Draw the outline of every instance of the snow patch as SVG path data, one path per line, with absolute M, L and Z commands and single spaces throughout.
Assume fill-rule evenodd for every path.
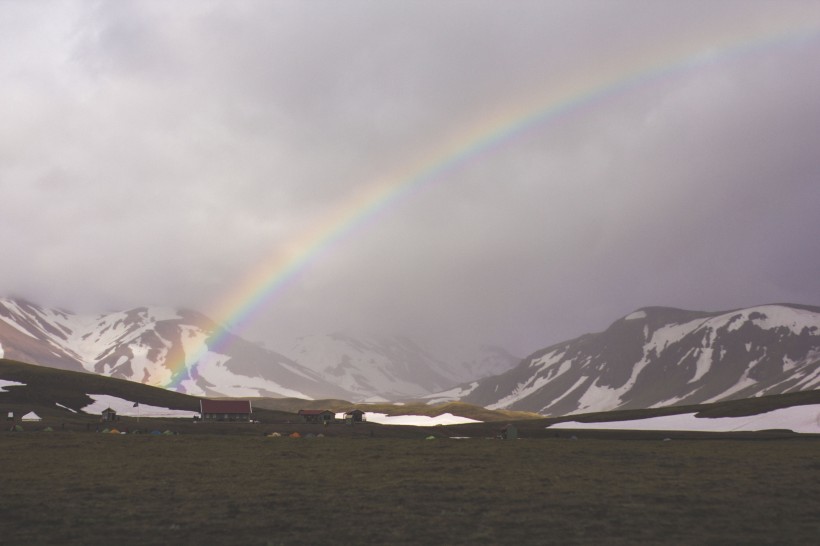
M 698 352 L 696 364 L 696 370 L 694 375 L 688 382 L 688 384 L 694 383 L 700 379 L 710 370 L 713 359 L 713 350 L 710 346 L 696 349 Z
M 0 320 L 2 320 L 6 323 L 22 333 L 28 336 L 36 339 L 36 336 L 35 336 L 25 329 L 15 321 L 11 319 L 4 316 L 0 316 Z
M 578 411 L 582 411 L 586 413 L 601 411 L 605 411 L 610 408 L 617 406 L 620 400 L 620 396 L 625 392 L 623 388 L 617 389 L 599 385 L 596 380 L 579 399 Z
M 634 320 L 643 319 L 647 317 L 646 311 L 640 310 L 632 313 L 624 318 L 624 320 Z
M 515 402 L 524 398 L 535 392 L 547 384 L 551 379 L 548 377 L 532 377 L 527 382 L 521 383 L 516 387 L 510 395 L 505 397 L 493 404 L 486 406 L 487 408 L 492 410 L 501 409 L 510 406 Z
M 583 423 L 573 421 L 554 424 L 547 428 L 554 429 L 605 429 L 628 430 L 663 430 L 725 432 L 736 431 L 754 431 L 774 429 L 786 429 L 801 433 L 820 433 L 820 404 L 784 408 L 761 414 L 739 417 L 713 418 L 699 418 L 693 413 L 681 414 L 626 421 Z
M 24 383 L 8 380 L 4 380 L 0 379 L 0 392 L 9 392 L 4 389 L 4 387 L 21 386 L 25 386 L 25 384 Z
M 66 406 L 59 403 L 55 403 L 55 405 L 61 408 L 69 411 L 73 413 L 78 413 L 77 411 L 71 408 Z
M 389 416 L 383 413 L 370 412 L 366 412 L 365 417 L 368 422 L 389 425 L 428 426 L 462 424 L 480 422 L 476 420 L 464 417 L 456 416 L 450 413 L 446 413 L 436 416 L 405 415 L 397 416 Z
M 554 400 L 546 407 L 542 408 L 541 413 L 545 412 L 549 407 L 553 407 L 561 402 L 565 398 L 571 394 L 584 382 L 588 380 L 588 376 L 581 376 L 576 382 L 573 386 L 566 390 L 567 391 L 558 398 Z
M 108 408 L 115 410 L 119 416 L 140 417 L 188 418 L 198 416 L 200 412 L 192 411 L 171 409 L 167 408 L 141 404 L 134 408 L 135 402 L 108 395 L 98 394 L 88 394 L 88 396 L 94 400 L 93 404 L 83 407 L 81 411 L 88 414 L 101 414 L 102 411 Z
M 219 393 L 224 396 L 233 397 L 257 397 L 276 396 L 311 399 L 308 395 L 299 391 L 287 388 L 273 381 L 259 377 L 252 377 L 235 374 L 224 365 L 230 360 L 229 356 L 209 351 L 203 354 L 202 349 L 205 345 L 206 335 L 198 328 L 183 327 L 181 336 L 184 352 L 186 356 L 186 369 L 188 376 L 179 382 L 179 390 L 194 395 L 202 395 L 206 394 L 199 384 L 200 380 L 211 385 L 218 386 Z M 191 363 L 195 360 L 197 364 L 191 369 Z
M 461 387 L 455 387 L 449 390 L 422 397 L 429 400 L 425 404 L 432 405 L 460 400 L 468 395 L 479 386 L 479 382 L 473 382 L 468 386 L 463 388 Z

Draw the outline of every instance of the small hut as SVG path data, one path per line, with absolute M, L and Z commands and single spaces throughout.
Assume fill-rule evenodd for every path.
M 101 421 L 106 422 L 113 422 L 117 420 L 117 412 L 109 407 L 101 412 Z
M 334 422 L 335 418 L 335 413 L 329 410 L 299 410 L 298 414 L 302 419 L 304 423 L 317 424 L 328 424 Z
M 345 423 L 360 423 L 365 421 L 365 414 L 362 410 L 356 409 L 350 410 L 352 411 L 345 412 Z

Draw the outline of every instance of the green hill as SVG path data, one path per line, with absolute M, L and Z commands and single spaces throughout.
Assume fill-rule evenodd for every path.
M 199 398 L 142 384 L 89 373 L 67 371 L 22 363 L 0 358 L 0 379 L 21 382 L 25 386 L 7 387 L 5 392 L 0 393 L 0 406 L 7 411 L 35 411 L 43 417 L 50 416 L 65 416 L 72 413 L 55 405 L 60 404 L 78 412 L 84 407 L 95 402 L 87 394 L 107 394 L 143 404 L 182 410 L 199 411 Z
M 699 405 L 581 414 L 555 418 L 542 418 L 532 413 L 489 410 L 478 406 L 457 402 L 436 405 L 414 404 L 358 404 L 336 399 L 315 400 L 258 398 L 252 399 L 255 419 L 265 425 L 279 424 L 282 430 L 299 429 L 301 421 L 295 414 L 301 409 L 327 409 L 338 412 L 354 409 L 391 415 L 419 415 L 436 416 L 446 413 L 476 419 L 481 423 L 446 426 L 448 436 L 494 436 L 500 423 L 516 422 L 524 437 L 548 436 L 554 433 L 545 427 L 562 421 L 597 422 L 638 419 L 684 413 L 695 413 L 710 417 L 733 417 L 756 414 L 792 406 L 820 403 L 820 391 L 803 392 Z M 16 417 L 33 411 L 43 418 L 43 426 L 62 427 L 86 430 L 99 422 L 99 415 L 84 414 L 81 410 L 95 401 L 88 394 L 104 394 L 135 402 L 145 406 L 155 406 L 179 410 L 198 411 L 200 398 L 138 383 L 87 373 L 61 370 L 0 359 L 0 379 L 17 382 L 24 385 L 6 387 L 0 394 L 0 417 L 12 411 Z M 173 427 L 184 432 L 233 433 L 253 434 L 259 432 L 255 425 L 212 424 L 196 426 L 190 419 L 142 417 L 142 423 L 156 423 L 157 427 Z M 358 434 L 373 430 L 386 432 L 381 425 L 368 423 Z M 136 418 L 122 417 L 123 424 L 135 425 Z M 392 430 L 391 435 L 401 435 L 400 431 Z M 418 427 L 422 430 L 441 427 Z M 394 429 L 407 427 L 386 427 Z

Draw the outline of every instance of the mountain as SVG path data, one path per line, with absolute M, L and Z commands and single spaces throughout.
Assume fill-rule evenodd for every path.
M 323 380 L 319 375 L 278 353 L 260 347 L 232 334 L 222 334 L 216 324 L 196 311 L 154 307 L 141 307 L 126 311 L 94 315 L 83 315 L 42 307 L 21 299 L 0 298 L 0 357 L 68 370 L 89 372 L 173 389 L 187 394 L 213 396 L 271 397 L 288 396 L 303 398 L 325 397 L 346 398 L 352 394 L 334 384 Z
M 548 347 L 531 355 L 510 371 L 426 397 L 433 403 L 458 400 L 487 407 L 537 412 L 543 415 L 564 415 L 577 413 L 696 404 L 810 390 L 820 388 L 820 308 L 787 304 L 767 305 L 732 311 L 711 313 L 660 307 L 649 307 L 638 310 L 616 321 L 604 332 L 589 334 Z
M 317 373 L 324 379 L 335 383 L 346 390 L 357 394 L 360 398 L 372 401 L 414 398 L 443 389 L 467 380 L 483 377 L 508 370 L 521 361 L 500 348 L 487 346 L 471 353 L 462 351 L 460 356 L 446 359 L 440 358 L 406 337 L 394 336 L 353 335 L 346 333 L 301 337 L 287 355 L 293 360 Z
M 448 387 L 462 380 L 450 372 L 447 365 L 409 339 L 397 336 L 352 336 L 347 334 L 337 333 L 328 335 L 318 335 L 299 338 L 289 355 L 292 359 L 330 381 L 364 399 L 383 400 L 418 396 Z
M 456 364 L 455 369 L 461 381 L 468 381 L 480 379 L 506 372 L 520 363 L 522 359 L 520 356 L 514 356 L 505 349 L 497 346 L 484 345 L 475 350 L 468 348 L 462 351 L 460 355 L 452 359 Z

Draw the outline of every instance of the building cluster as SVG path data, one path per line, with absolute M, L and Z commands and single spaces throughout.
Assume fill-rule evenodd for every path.
M 202 399 L 200 403 L 200 417 L 203 421 L 220 422 L 252 422 L 252 406 L 250 400 L 212 400 Z M 349 424 L 366 422 L 365 412 L 357 409 L 338 414 L 330 410 L 302 409 L 297 413 L 302 422 L 309 424 L 321 424 L 325 425 L 341 423 Z

